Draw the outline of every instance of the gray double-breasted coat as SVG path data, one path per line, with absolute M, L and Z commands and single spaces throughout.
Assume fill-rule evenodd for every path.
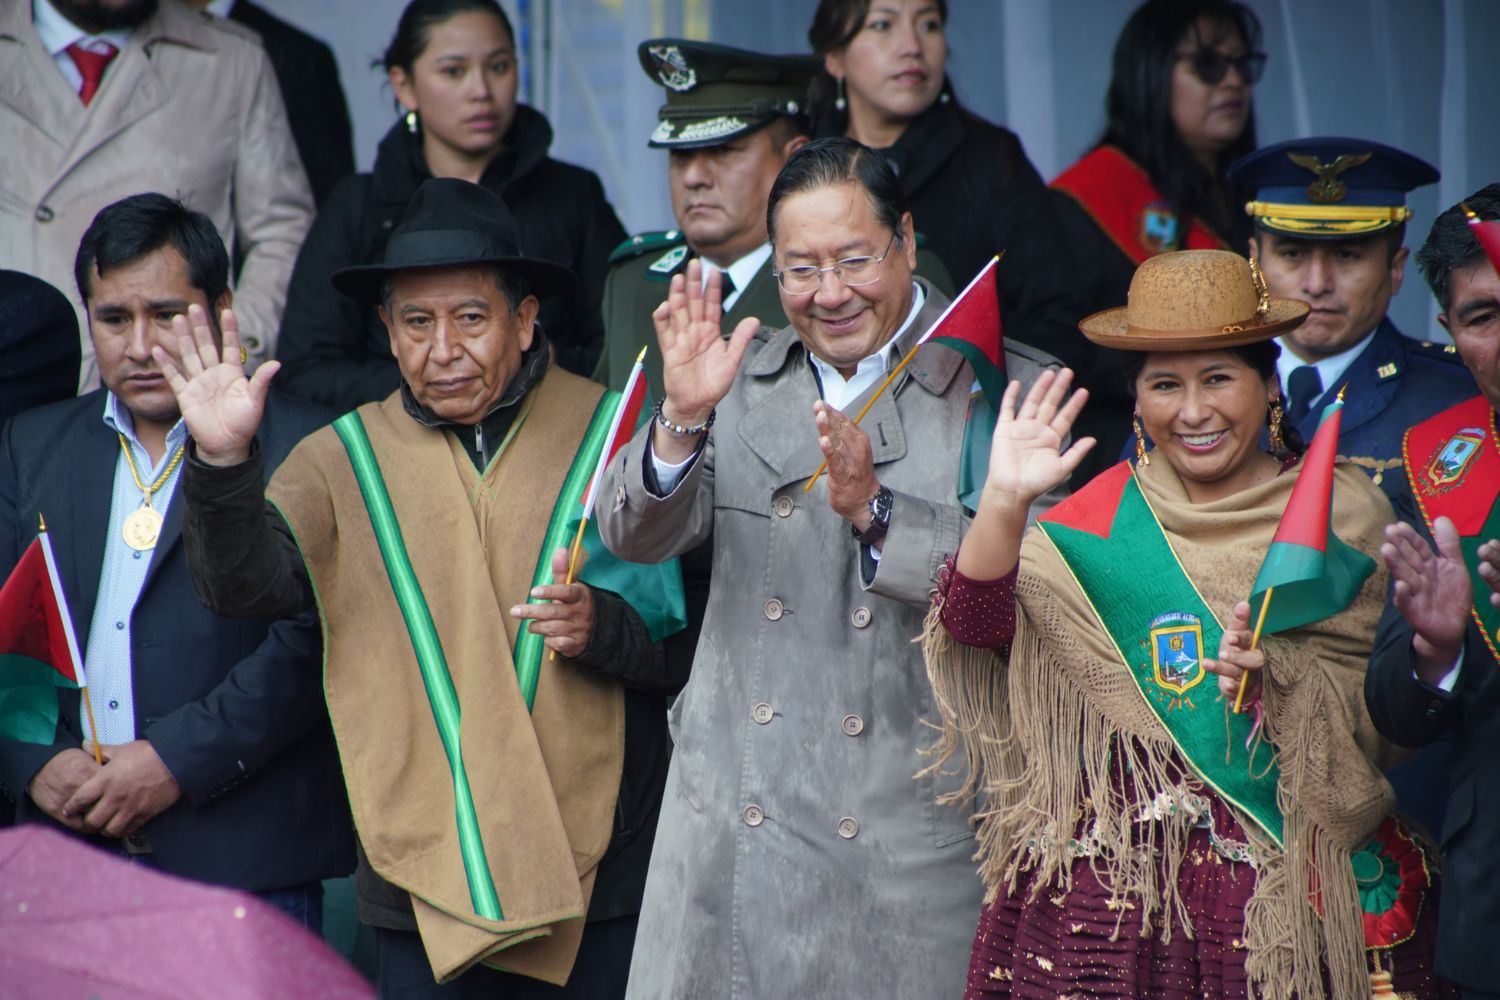
M 959 354 L 937 344 L 928 344 L 862 422 L 871 439 L 878 478 L 896 494 L 890 528 L 872 581 L 863 579 L 861 551 L 848 526 L 828 505 L 825 478 L 808 494 L 802 486 L 821 461 L 811 408 L 820 390 L 795 330 L 760 330 L 747 352 L 703 453 L 668 497 L 652 497 L 643 484 L 649 425 L 610 464 L 597 517 L 606 545 L 632 561 L 659 561 L 712 538 L 712 585 L 691 678 L 671 713 L 675 748 L 640 920 L 628 993 L 633 1000 L 712 1000 L 716 998 L 932 998 L 960 996 L 982 894 L 973 859 L 972 804 L 939 806 L 933 777 L 916 780 L 936 717 L 917 638 L 940 567 L 956 550 L 968 522 L 955 494 L 960 450 L 973 376 Z M 947 301 L 928 286 L 925 307 L 898 339 L 897 358 L 937 318 Z M 1009 375 L 1028 385 L 1051 359 L 1025 348 L 1006 352 Z

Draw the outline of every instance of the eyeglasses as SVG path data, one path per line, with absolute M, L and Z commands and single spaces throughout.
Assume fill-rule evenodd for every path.
M 877 256 L 858 256 L 841 259 L 831 266 L 798 265 L 772 271 L 783 291 L 793 295 L 805 295 L 815 293 L 821 286 L 823 273 L 831 271 L 848 287 L 859 287 L 871 284 L 880 279 L 880 264 L 887 258 L 896 238 L 894 232 L 883 253 Z
M 1214 47 L 1204 47 L 1190 53 L 1178 54 L 1177 59 L 1191 61 L 1193 73 L 1205 84 L 1216 85 L 1226 77 L 1230 68 L 1235 68 L 1247 85 L 1254 85 L 1263 74 L 1268 56 L 1262 52 L 1250 52 L 1230 57 Z

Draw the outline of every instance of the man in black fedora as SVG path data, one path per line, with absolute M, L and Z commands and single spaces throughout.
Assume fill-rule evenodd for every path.
M 352 412 L 303 442 L 262 491 L 255 432 L 276 362 L 265 364 L 249 380 L 214 347 L 201 313 L 178 325 L 185 355 L 180 367 L 161 357 L 193 439 L 184 479 L 184 525 L 199 597 L 221 615 L 289 615 L 316 605 L 326 636 L 325 687 L 362 850 L 356 883 L 361 919 L 375 928 L 382 996 L 618 996 L 623 990 L 667 759 L 661 661 L 640 614 L 613 592 L 566 583 L 568 532 L 611 408 L 602 388 L 549 364 L 549 349 L 535 319 L 540 297 L 568 293 L 574 278 L 563 266 L 524 256 L 510 212 L 494 193 L 460 180 L 433 178 L 421 186 L 392 235 L 381 264 L 347 268 L 333 275 L 339 292 L 378 306 L 404 381 L 396 393 Z M 225 355 L 238 348 L 234 321 L 223 320 Z

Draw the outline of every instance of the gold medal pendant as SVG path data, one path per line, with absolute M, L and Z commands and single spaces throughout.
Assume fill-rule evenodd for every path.
M 164 521 L 162 515 L 146 504 L 126 516 L 122 526 L 122 533 L 125 543 L 135 551 L 150 551 L 156 546 Z

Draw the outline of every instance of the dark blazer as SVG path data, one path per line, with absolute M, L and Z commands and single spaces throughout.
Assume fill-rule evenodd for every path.
M 247 0 L 237 0 L 228 17 L 258 33 L 276 76 L 286 109 L 288 122 L 317 205 L 321 205 L 338 181 L 355 171 L 351 123 L 335 57 L 326 44 Z
M 136 725 L 181 785 L 183 797 L 144 828 L 159 867 L 174 874 L 256 892 L 285 887 L 348 873 L 353 867 L 351 819 L 322 695 L 321 640 L 315 615 L 284 621 L 226 619 L 208 612 L 195 597 L 181 540 L 182 498 L 175 495 L 131 620 Z M 0 578 L 8 574 L 35 536 L 39 513 L 44 513 L 81 650 L 85 650 L 98 589 L 119 443 L 103 421 L 104 391 L 23 413 L 9 423 L 0 439 Z M 18 819 L 52 822 L 25 796 L 31 777 L 58 752 L 82 746 L 78 692 L 62 691 L 57 738 L 52 746 L 0 740 L 0 786 L 17 805 Z M 268 476 L 300 438 L 327 420 L 323 411 L 273 392 L 260 433 Z
M 1441 841 L 1444 859 L 1436 971 L 1469 989 L 1500 992 L 1500 967 L 1494 960 L 1494 944 L 1500 940 L 1500 884 L 1490 867 L 1500 847 L 1500 704 L 1500 669 L 1471 618 L 1466 635 L 1462 669 L 1454 693 L 1446 694 L 1419 682 L 1414 675 L 1411 652 L 1412 630 L 1389 602 L 1378 629 L 1365 684 L 1365 697 L 1372 719 L 1381 733 L 1397 744 L 1413 748 L 1451 737 L 1454 746 L 1449 773 L 1450 788 Z M 1396 488 L 1389 490 L 1398 518 L 1414 526 L 1430 544 L 1431 538 L 1403 475 Z
M 1328 386 L 1296 429 L 1310 442 L 1324 407 L 1332 403 L 1341 387 L 1348 386 L 1341 418 L 1338 453 L 1361 467 L 1379 485 L 1400 466 L 1402 440 L 1406 430 L 1459 401 L 1475 396 L 1477 389 L 1472 376 L 1451 347 L 1417 341 L 1404 336 L 1387 317 L 1379 324 L 1369 345 L 1355 358 L 1338 384 Z

